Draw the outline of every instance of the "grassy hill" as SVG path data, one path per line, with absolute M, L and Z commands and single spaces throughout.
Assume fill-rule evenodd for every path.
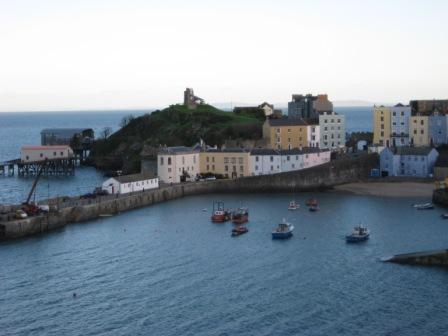
M 200 105 L 196 110 L 189 110 L 183 105 L 172 105 L 167 108 L 134 119 L 125 126 L 107 138 L 96 141 L 91 151 L 90 163 L 103 170 L 114 170 L 121 169 L 127 172 L 140 171 L 140 153 L 143 147 L 157 147 L 161 145 L 173 146 L 178 145 L 190 146 L 202 139 L 209 145 L 222 145 L 226 139 L 260 139 L 262 135 L 263 116 L 243 113 L 236 114 L 232 112 L 226 112 L 209 105 Z

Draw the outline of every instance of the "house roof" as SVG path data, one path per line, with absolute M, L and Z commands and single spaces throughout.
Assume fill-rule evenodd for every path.
M 198 148 L 183 146 L 175 146 L 173 147 L 169 147 L 163 148 L 159 150 L 159 153 L 170 154 L 192 153 L 200 152 Z
M 395 154 L 400 155 L 407 155 L 422 156 L 426 156 L 434 149 L 430 147 L 399 147 L 395 149 Z
M 49 134 L 62 137 L 66 137 L 70 138 L 77 134 L 81 133 L 85 131 L 92 131 L 92 129 L 88 128 L 50 128 L 46 129 L 42 129 L 41 134 Z
M 299 148 L 287 150 L 282 150 L 280 151 L 281 155 L 295 155 L 310 154 L 315 153 L 326 152 L 330 150 L 328 149 L 321 149 L 317 147 L 302 147 L 304 148 Z
M 71 148 L 69 147 L 71 146 L 65 145 L 50 145 L 46 146 L 36 145 L 25 145 L 21 147 L 21 150 L 63 150 Z
M 307 122 L 301 118 L 282 118 L 280 119 L 267 119 L 267 123 L 268 122 L 270 126 L 306 126 L 307 124 Z
M 246 149 L 242 148 L 228 148 L 224 149 L 210 149 L 206 150 L 206 152 L 215 153 L 225 152 L 228 153 L 236 152 L 239 153 L 250 152 Z
M 280 155 L 280 152 L 277 150 L 272 149 L 256 148 L 257 149 L 252 149 L 250 153 L 252 155 L 264 156 L 265 155 L 271 156 L 272 155 Z
M 128 183 L 145 180 L 152 179 L 156 178 L 156 176 L 152 174 L 148 173 L 143 174 L 141 173 L 137 174 L 125 175 L 114 177 L 112 178 L 114 179 L 121 183 Z

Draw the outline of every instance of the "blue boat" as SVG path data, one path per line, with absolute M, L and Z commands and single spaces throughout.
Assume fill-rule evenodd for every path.
M 291 224 L 286 222 L 284 218 L 283 221 L 283 222 L 279 224 L 278 225 L 276 229 L 272 232 L 272 239 L 287 239 L 293 236 L 292 232 L 294 228 Z
M 346 242 L 359 242 L 368 240 L 369 238 L 370 233 L 368 229 L 360 225 L 358 226 L 356 226 L 351 234 L 347 235 L 346 236 Z
M 310 206 L 309 209 L 310 212 L 316 212 L 320 209 L 319 208 L 316 204 L 315 206 Z

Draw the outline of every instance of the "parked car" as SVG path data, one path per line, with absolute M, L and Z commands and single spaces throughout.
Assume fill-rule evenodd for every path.
M 81 194 L 80 199 L 92 199 L 96 198 L 96 195 L 92 193 L 87 193 L 82 195 Z
M 20 210 L 16 210 L 15 214 L 15 218 L 18 219 L 24 219 L 28 217 L 28 216 L 24 211 L 19 209 Z

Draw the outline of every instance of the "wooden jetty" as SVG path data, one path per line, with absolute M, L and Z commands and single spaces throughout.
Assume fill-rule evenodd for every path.
M 16 172 L 18 176 L 36 176 L 38 173 L 41 166 L 42 168 L 42 176 L 70 176 L 75 174 L 75 166 L 79 163 L 79 159 L 75 157 L 72 158 L 56 159 L 42 161 L 30 162 L 22 162 L 20 159 L 12 160 L 6 162 L 0 163 L 0 176 L 14 176 Z

